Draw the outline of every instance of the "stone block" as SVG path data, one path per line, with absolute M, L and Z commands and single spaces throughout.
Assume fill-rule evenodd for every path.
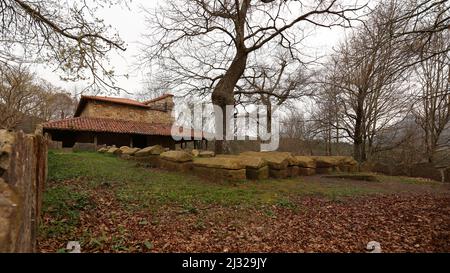
M 138 157 L 144 157 L 154 155 L 159 155 L 164 152 L 164 148 L 162 146 L 158 145 L 154 145 L 154 146 L 147 147 L 140 150 L 135 153 L 135 156 Z
M 169 152 L 165 152 L 160 155 L 161 159 L 168 160 L 166 161 L 181 162 L 189 162 L 193 160 L 193 156 L 191 154 L 184 151 L 167 151 Z
M 313 157 L 307 156 L 296 156 L 297 164 L 299 167 L 308 168 L 314 168 L 316 167 L 316 163 Z
M 203 158 L 210 158 L 215 157 L 215 153 L 211 151 L 200 151 L 198 155 L 198 157 Z
M 245 167 L 242 163 L 238 158 L 224 157 L 217 157 L 213 158 L 195 158 L 194 161 L 194 165 L 208 168 L 223 169 L 236 170 L 245 169 Z
M 314 157 L 313 157 L 316 163 L 316 167 L 319 168 L 333 168 L 337 171 L 345 171 L 345 169 L 350 169 L 345 167 L 347 166 L 354 166 L 351 168 L 357 167 L 358 163 L 351 157 L 345 156 L 316 156 Z
M 165 170 L 177 172 L 188 172 L 192 171 L 193 165 L 194 164 L 190 161 L 182 162 L 177 162 L 169 160 L 162 158 L 160 158 L 159 163 L 159 167 Z
M 268 179 L 269 175 L 269 168 L 266 161 L 260 157 L 247 156 L 243 155 L 218 155 L 217 158 L 230 158 L 236 160 L 241 165 L 246 168 L 246 173 L 247 179 L 254 180 L 259 180 Z
M 299 176 L 300 168 L 299 166 L 289 166 L 288 169 L 288 177 L 297 177 Z
M 194 157 L 198 157 L 200 153 L 200 151 L 196 149 L 193 149 L 191 152 L 191 153 Z
M 246 180 L 246 169 L 222 169 L 212 168 L 196 165 L 193 166 L 193 171 L 196 175 L 201 177 L 210 179 L 210 181 L 239 181 Z
M 288 168 L 280 170 L 278 169 L 274 169 L 270 168 L 269 171 L 269 175 L 271 178 L 280 179 L 285 179 L 289 177 Z
M 133 160 L 137 162 L 139 166 L 141 166 L 149 168 L 159 168 L 160 166 L 160 159 L 159 155 L 148 155 L 150 156 L 140 157 L 133 156 L 132 159 Z
M 103 147 L 97 150 L 99 151 L 96 152 L 101 153 L 106 153 L 109 149 L 105 147 Z
M 286 169 L 289 165 L 293 164 L 292 157 L 291 159 L 290 153 L 278 153 L 258 152 L 245 152 L 240 154 L 240 155 L 245 156 L 256 157 L 264 159 L 267 163 L 269 165 L 270 169 L 274 169 L 281 170 Z
M 246 168 L 246 178 L 250 180 L 265 180 L 269 178 L 269 168 L 268 166 L 264 166 L 264 167 L 258 169 L 250 168 Z
M 127 155 L 131 156 L 135 155 L 136 151 L 137 152 L 141 150 L 138 148 L 131 148 L 127 146 L 122 146 L 117 153 L 121 154 L 122 155 Z
M 354 173 L 352 172 L 357 172 L 357 166 L 347 165 L 340 165 L 342 166 L 338 166 L 339 171 L 343 172 Z
M 300 167 L 299 170 L 299 175 L 302 176 L 312 176 L 316 174 L 316 169 L 314 168 L 306 168 Z
M 334 172 L 334 168 L 332 167 L 317 167 L 316 169 L 316 173 L 319 174 L 330 174 Z
M 110 147 L 106 153 L 109 154 L 116 154 L 116 153 L 119 149 L 116 147 L 111 147 L 111 149 Z

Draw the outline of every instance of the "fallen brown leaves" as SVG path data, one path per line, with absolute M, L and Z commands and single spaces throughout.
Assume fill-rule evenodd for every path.
M 81 212 L 81 222 L 73 237 L 65 236 L 58 238 L 42 238 L 39 242 L 40 252 L 54 252 L 64 247 L 68 240 L 81 240 L 83 252 L 318 252 L 364 252 L 366 244 L 373 240 L 380 242 L 384 252 L 450 252 L 450 196 L 434 194 L 416 195 L 380 195 L 369 197 L 350 198 L 337 201 L 332 201 L 316 197 L 304 197 L 296 201 L 294 209 L 275 206 L 252 208 L 213 206 L 204 207 L 199 206 L 194 210 L 187 210 L 180 206 L 167 206 L 157 209 L 150 209 L 134 211 L 122 207 L 110 189 L 99 189 L 91 194 L 97 208 Z

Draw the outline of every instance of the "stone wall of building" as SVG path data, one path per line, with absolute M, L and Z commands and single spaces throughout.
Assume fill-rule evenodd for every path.
M 173 96 L 168 95 L 170 96 L 165 96 L 165 97 L 156 101 L 149 101 L 145 103 L 150 106 L 151 106 L 156 109 L 166 110 L 171 111 L 174 107 L 174 105 Z
M 94 101 L 89 101 L 80 115 L 82 117 L 105 118 L 117 119 L 124 120 L 130 120 L 139 122 L 156 123 L 162 123 L 173 124 L 173 119 L 172 114 L 169 108 L 166 112 L 162 106 L 160 110 L 156 110 L 140 107 L 109 103 L 110 102 Z M 158 109 L 160 107 L 154 107 Z
M 27 135 L 21 132 L 11 132 L 0 129 L 0 252 L 34 252 L 36 248 L 37 229 L 39 224 L 43 190 L 47 175 L 47 143 L 44 137 L 39 135 Z

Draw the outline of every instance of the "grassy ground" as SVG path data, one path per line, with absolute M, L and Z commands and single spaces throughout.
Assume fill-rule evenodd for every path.
M 49 152 L 49 180 L 44 197 L 44 219 L 40 231 L 40 251 L 61 251 L 68 240 L 81 240 L 83 250 L 96 252 L 147 251 L 292 251 L 358 251 L 359 246 L 336 249 L 313 243 L 316 237 L 306 241 L 296 241 L 287 246 L 285 241 L 277 242 L 270 232 L 260 230 L 270 222 L 272 226 L 283 225 L 286 221 L 278 218 L 282 215 L 292 222 L 300 222 L 294 227 L 278 227 L 294 234 L 303 223 L 321 216 L 329 206 L 342 206 L 322 218 L 337 214 L 360 209 L 372 201 L 377 203 L 366 210 L 374 209 L 397 198 L 403 202 L 418 202 L 417 195 L 427 199 L 422 202 L 436 202 L 436 206 L 442 207 L 439 203 L 446 201 L 449 195 L 449 187 L 439 183 L 416 179 L 378 176 L 378 182 L 371 182 L 336 179 L 325 179 L 319 176 L 282 180 L 230 183 L 203 180 L 193 176 L 136 167 L 135 163 L 96 153 L 67 153 Z M 371 215 L 355 216 L 354 223 L 362 221 Z M 319 232 L 312 230 L 302 236 L 306 238 Z M 243 238 L 240 232 L 245 230 L 250 238 Z M 265 236 L 269 236 L 265 243 L 257 241 Z M 431 246 L 426 247 L 417 250 L 430 251 Z M 243 241 L 241 246 L 233 245 L 238 241 Z M 362 236 L 358 241 L 363 241 L 367 235 Z M 393 246 L 392 251 L 402 251 Z M 423 207 L 418 203 L 410 206 Z M 427 239 L 435 240 L 436 236 Z

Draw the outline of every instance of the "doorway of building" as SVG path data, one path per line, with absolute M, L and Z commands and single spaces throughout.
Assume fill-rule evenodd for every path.
M 143 148 L 147 147 L 147 137 L 143 135 L 133 135 L 132 138 L 133 147 L 139 148 Z

